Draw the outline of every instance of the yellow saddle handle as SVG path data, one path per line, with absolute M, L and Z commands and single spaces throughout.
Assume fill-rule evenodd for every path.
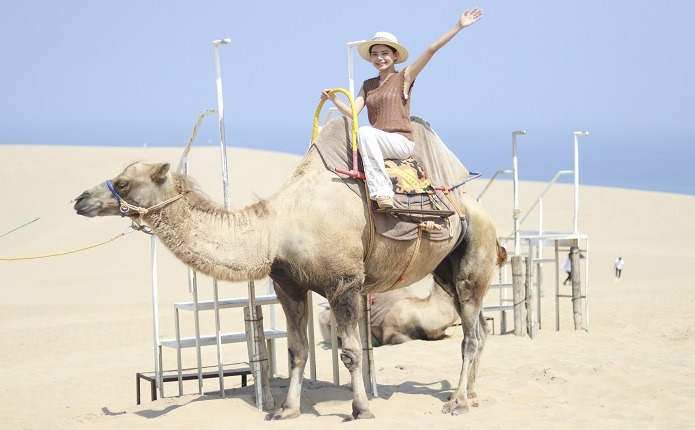
M 346 95 L 350 104 L 352 115 L 352 124 L 351 143 L 353 154 L 353 163 L 352 170 L 348 172 L 340 170 L 339 172 L 354 177 L 364 177 L 364 175 L 358 171 L 357 160 L 357 151 L 358 153 L 357 141 L 358 121 L 356 108 L 352 94 L 348 90 L 341 88 L 337 88 L 329 90 L 328 94 L 332 95 L 339 92 Z M 311 141 L 312 144 L 315 140 L 319 132 L 319 117 L 323 106 L 326 100 L 321 99 L 316 109 L 313 124 L 313 131 Z

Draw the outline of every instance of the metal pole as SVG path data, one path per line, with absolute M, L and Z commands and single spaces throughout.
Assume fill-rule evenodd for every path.
M 523 336 L 524 332 L 522 324 L 523 320 L 523 304 L 525 297 L 523 293 L 523 283 L 522 260 L 522 256 L 516 255 L 511 257 L 512 267 L 513 289 L 514 328 L 514 334 L 517 336 Z
M 224 107 L 220 65 L 219 58 L 219 46 L 231 43 L 231 39 L 227 38 L 213 41 L 213 51 L 216 86 L 218 122 L 220 141 L 224 204 L 226 209 L 230 209 L 228 181 L 228 175 L 224 119 Z M 224 398 L 224 373 L 222 357 L 220 321 L 219 312 L 219 301 L 217 280 L 213 280 L 214 300 L 214 308 L 216 324 L 216 337 L 218 361 L 220 396 Z
M 331 343 L 332 357 L 333 377 L 333 381 L 335 385 L 340 385 L 339 364 L 339 360 L 337 328 L 337 322 L 334 315 L 331 310 L 330 317 L 330 323 Z
M 368 387 L 371 387 L 372 394 L 374 397 L 378 397 L 378 391 L 376 381 L 376 371 L 374 363 L 373 346 L 371 331 L 371 297 L 368 293 L 364 297 L 365 311 L 365 325 L 367 329 L 365 336 L 367 347 L 367 356 L 368 376 Z
M 224 113 L 223 96 L 219 56 L 219 46 L 231 43 L 231 39 L 227 38 L 225 39 L 213 41 L 213 48 L 214 64 L 216 80 L 218 124 L 219 126 L 220 144 L 222 168 L 223 182 L 224 203 L 226 209 L 230 209 L 229 201 L 228 178 L 228 174 L 226 150 L 224 119 Z
M 573 240 L 573 245 L 570 250 L 571 270 L 572 294 L 573 314 L 575 330 L 581 330 L 582 326 L 582 307 L 581 303 L 582 297 L 580 279 L 580 254 L 578 244 L 578 240 Z
M 525 135 L 526 131 L 524 130 L 512 132 L 513 156 L 512 161 L 514 208 L 513 216 L 514 220 L 514 255 L 520 255 L 520 238 L 519 203 L 519 194 L 518 190 L 519 186 L 518 167 L 517 145 L 517 141 L 516 139 L 517 135 Z
M 585 315 L 586 329 L 588 333 L 590 331 L 589 318 L 589 303 L 588 299 L 589 281 L 589 260 L 590 256 L 589 247 L 589 239 L 587 235 L 586 240 L 585 277 Z
M 152 296 L 153 332 L 154 356 L 156 384 L 160 390 L 160 397 L 163 397 L 162 369 L 159 365 L 159 350 L 158 346 L 159 342 L 158 311 L 158 283 L 157 264 L 156 241 L 156 235 L 151 235 L 151 270 L 152 276 L 151 280 Z
M 194 316 L 195 338 L 195 345 L 197 362 L 198 382 L 198 394 L 202 395 L 203 389 L 202 364 L 202 360 L 200 340 L 200 331 L 199 308 L 199 304 L 197 282 L 197 274 L 193 270 L 192 275 L 193 301 L 194 301 Z
M 537 329 L 540 330 L 542 321 L 541 296 L 543 291 L 542 287 L 543 277 L 542 265 L 543 259 L 543 249 L 544 243 L 542 238 L 544 234 L 543 225 L 543 202 L 541 196 L 539 206 L 539 230 L 538 234 L 539 238 L 537 246 L 536 255 L 537 261 L 535 270 L 537 288 L 535 292 L 537 320 Z
M 308 329 L 309 351 L 310 377 L 312 381 L 317 381 L 316 368 L 316 361 L 314 329 L 313 306 L 313 295 L 312 291 L 308 291 L 307 295 L 308 319 Z
M 276 348 L 276 341 L 275 338 L 267 340 L 268 346 L 270 370 L 270 375 L 273 375 L 277 373 Z M 274 330 L 276 328 L 275 317 L 275 305 L 271 304 L 269 307 L 270 325 L 270 329 Z M 269 283 L 268 294 L 270 295 L 274 295 L 276 294 L 274 286 L 274 282 L 272 278 L 268 278 Z
M 183 152 L 176 170 L 177 173 L 181 173 L 182 169 L 188 168 L 184 166 L 187 161 L 187 157 L 202 121 L 204 116 L 212 114 L 216 112 L 215 110 L 207 110 L 201 112 L 190 136 L 186 146 Z
M 368 311 L 366 306 L 367 296 L 362 294 L 360 297 L 362 314 L 359 319 L 358 326 L 360 335 L 360 339 L 362 347 L 362 370 L 363 382 L 367 390 L 369 390 L 371 384 L 370 379 L 370 375 L 368 349 L 368 340 L 370 337 L 371 330 L 367 325 L 367 313 Z
M 218 288 L 218 283 L 216 279 L 213 279 L 213 303 L 215 322 L 217 354 L 218 364 L 218 369 L 220 392 L 220 397 L 225 398 L 224 387 L 224 374 L 222 353 L 221 330 Z
M 555 311 L 556 331 L 559 331 L 560 326 L 559 323 L 559 293 L 560 295 L 559 288 L 559 249 L 558 240 L 556 239 L 554 240 L 555 262 Z
M 203 390 L 202 361 L 200 341 L 199 300 L 198 302 L 197 279 L 197 275 L 195 271 L 189 267 L 188 272 L 189 291 L 192 295 L 194 303 L 194 309 L 195 345 L 197 361 L 198 387 L 198 394 L 202 395 Z M 210 113 L 214 113 L 214 111 L 205 111 L 200 114 L 197 122 L 186 149 L 180 160 L 179 166 L 182 168 L 184 175 L 188 176 L 189 170 L 189 166 L 187 156 L 196 134 L 203 117 Z M 177 321 L 177 329 L 179 328 Z M 178 309 L 177 314 L 178 317 Z
M 578 140 L 579 136 L 587 136 L 589 132 L 583 131 L 574 132 L 574 219 L 573 230 L 574 234 L 578 234 L 578 221 L 579 199 L 579 161 L 578 144 Z
M 177 358 L 177 372 L 178 382 L 179 396 L 183 396 L 183 386 L 182 363 L 181 343 L 179 309 L 176 306 L 174 309 L 175 329 L 176 346 Z
M 355 98 L 354 83 L 353 58 L 353 52 L 352 48 L 353 48 L 364 42 L 364 40 L 348 42 L 347 46 L 348 54 L 348 90 Z

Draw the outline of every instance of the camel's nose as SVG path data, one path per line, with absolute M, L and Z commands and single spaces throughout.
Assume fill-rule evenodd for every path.
M 74 200 L 75 202 L 74 208 L 77 209 L 77 205 L 84 199 L 88 198 L 90 196 L 88 191 L 86 191 L 84 192 Z
M 96 215 L 96 211 L 101 207 L 101 203 L 97 200 L 91 198 L 91 194 L 88 192 L 84 192 L 75 199 L 74 209 L 78 215 L 82 215 L 92 217 Z

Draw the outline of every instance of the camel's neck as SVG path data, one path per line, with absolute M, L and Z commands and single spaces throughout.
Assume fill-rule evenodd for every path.
M 241 210 L 232 212 L 216 207 L 204 198 L 192 193 L 187 193 L 184 197 L 161 210 L 145 217 L 161 241 L 182 261 L 193 268 L 216 279 L 231 281 L 240 281 L 261 278 L 268 275 L 273 258 L 273 250 L 270 242 L 271 234 L 269 221 L 272 217 L 265 203 L 261 202 Z

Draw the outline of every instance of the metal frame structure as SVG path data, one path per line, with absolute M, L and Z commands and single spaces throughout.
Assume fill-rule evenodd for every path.
M 556 311 L 556 330 L 559 330 L 559 298 L 564 297 L 572 297 L 559 293 L 559 267 L 558 254 L 561 248 L 572 246 L 579 246 L 583 242 L 581 250 L 584 254 L 586 261 L 584 267 L 584 291 L 582 295 L 584 302 L 585 327 L 588 332 L 590 328 L 589 321 L 588 291 L 589 285 L 589 236 L 580 233 L 578 224 L 579 216 L 579 137 L 588 136 L 588 131 L 578 131 L 573 133 L 574 170 L 559 170 L 526 212 L 523 218 L 519 219 L 520 213 L 518 205 L 519 197 L 518 160 L 516 136 L 525 135 L 527 131 L 513 131 L 512 136 L 512 170 L 497 170 L 476 199 L 481 202 L 483 197 L 497 177 L 502 174 L 513 174 L 513 210 L 514 230 L 508 235 L 500 239 L 504 244 L 513 238 L 514 242 L 514 255 L 522 255 L 522 245 L 526 247 L 526 255 L 535 266 L 536 280 L 536 287 L 540 290 L 543 280 L 543 273 L 542 264 L 554 262 L 556 279 L 555 303 Z M 573 175 L 573 192 L 574 206 L 572 231 L 562 232 L 545 232 L 543 226 L 543 197 L 562 175 Z M 499 305 L 485 307 L 485 311 L 500 311 L 500 333 L 505 333 L 506 311 L 512 310 L 512 306 L 508 304 L 511 300 L 507 297 L 507 290 L 513 285 L 507 281 L 508 277 L 506 268 L 500 269 L 499 282 L 490 287 L 499 289 Z M 521 231 L 522 225 L 537 206 L 539 221 L 537 230 Z M 537 324 L 539 330 L 542 324 L 541 315 L 541 294 L 535 294 L 537 302 L 535 315 L 531 316 L 531 330 L 535 330 Z M 553 244 L 555 252 L 554 258 L 543 258 L 543 247 Z
M 189 268 L 188 274 L 189 290 L 193 295 L 193 303 L 175 303 L 176 339 L 162 340 L 159 333 L 157 259 L 156 237 L 152 236 L 151 244 L 152 272 L 152 295 L 155 380 L 160 392 L 160 397 L 164 397 L 163 376 L 161 346 L 175 347 L 177 352 L 179 395 L 183 394 L 182 382 L 184 378 L 182 374 L 181 351 L 184 342 L 180 337 L 178 313 L 179 309 L 193 310 L 195 325 L 195 336 L 193 340 L 197 353 L 198 393 L 202 394 L 203 378 L 200 346 L 212 344 L 213 339 L 217 347 L 218 371 L 220 396 L 224 398 L 224 376 L 229 373 L 225 371 L 222 358 L 222 343 L 244 340 L 234 334 L 222 335 L 220 324 L 220 308 L 244 306 L 247 311 L 246 339 L 249 353 L 249 363 L 253 372 L 258 410 L 267 410 L 273 401 L 270 392 L 264 392 L 262 381 L 267 381 L 269 368 L 260 364 L 268 359 L 264 343 L 266 331 L 268 335 L 268 344 L 267 349 L 272 355 L 269 361 L 273 372 L 275 369 L 274 348 L 274 338 L 285 337 L 286 333 L 275 330 L 274 305 L 277 301 L 276 295 L 260 296 L 256 302 L 254 281 L 248 281 L 248 298 L 228 299 L 220 303 L 217 280 L 213 280 L 213 300 L 202 305 L 205 310 L 212 305 L 215 316 L 215 335 L 202 338 L 200 333 L 199 320 L 200 303 L 198 299 L 197 280 L 196 272 Z M 206 115 L 217 113 L 220 142 L 224 203 L 226 209 L 230 210 L 224 115 L 224 108 L 219 57 L 219 47 L 231 43 L 231 39 L 213 40 L 213 53 L 216 82 L 217 110 L 209 110 L 201 112 L 179 162 L 177 171 L 188 170 L 187 157 L 200 125 Z M 258 312 L 257 303 L 270 304 L 271 330 L 264 330 Z M 312 378 L 315 379 L 315 353 L 313 343 L 310 348 Z M 309 329 L 313 330 L 313 323 Z
M 519 213 L 519 187 L 518 164 L 517 136 L 526 134 L 525 130 L 512 131 L 512 170 L 500 170 L 494 173 L 493 175 L 476 199 L 480 203 L 482 203 L 482 198 L 494 182 L 499 175 L 512 175 L 513 185 L 513 205 L 514 251 L 515 255 L 519 255 L 521 243 Z M 498 272 L 499 279 L 497 284 L 492 284 L 489 288 L 499 289 L 499 305 L 485 307 L 483 311 L 499 311 L 500 334 L 506 333 L 506 311 L 513 310 L 513 299 L 508 297 L 508 289 L 512 288 L 512 283 L 508 280 L 507 266 L 509 262 L 505 262 L 504 271 L 501 267 Z

